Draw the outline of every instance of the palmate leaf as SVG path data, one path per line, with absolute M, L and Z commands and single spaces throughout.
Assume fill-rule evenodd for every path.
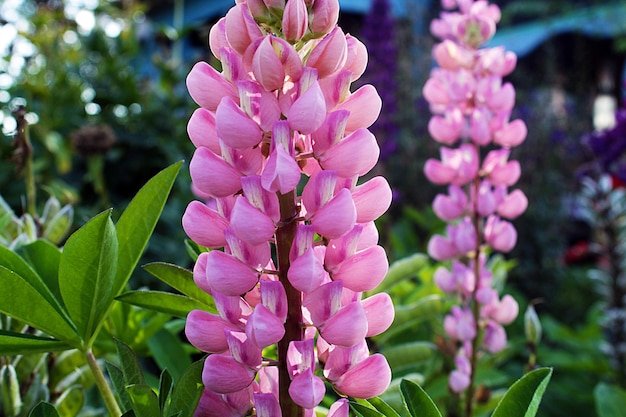
M 130 385 L 126 387 L 126 391 L 128 392 L 133 409 L 137 417 L 160 417 L 159 400 L 156 394 L 149 385 L 141 384 L 137 384 L 135 385 Z
M 182 165 L 182 161 L 174 164 L 163 170 L 151 179 L 143 186 L 132 200 L 117 222 L 116 228 L 119 245 L 119 252 L 118 267 L 113 287 L 113 296 L 118 295 L 126 285 L 144 250 L 160 216 L 175 179 Z
M 68 344 L 61 341 L 45 337 L 36 336 L 28 334 L 17 333 L 1 330 L 0 331 L 0 356 L 8 356 L 21 354 L 36 353 L 57 352 L 67 350 L 73 348 Z
M 70 237 L 65 244 L 59 265 L 59 288 L 69 314 L 86 346 L 91 346 L 92 341 L 101 325 L 105 314 L 113 300 L 112 289 L 117 266 L 118 244 L 114 226 L 110 217 L 111 211 L 107 210 L 93 218 Z
M 552 368 L 539 368 L 525 375 L 510 387 L 494 411 L 492 417 L 533 417 L 535 416 L 544 393 L 552 374 Z
M 24 322 L 31 326 L 75 347 L 80 347 L 81 340 L 75 329 L 59 311 L 52 305 L 46 297 L 39 292 L 39 288 L 35 288 L 20 275 L 0 265 L 0 312 L 8 315 Z
M 28 245 L 21 247 L 18 251 L 42 279 L 45 284 L 50 290 L 57 300 L 61 300 L 62 298 L 59 288 L 58 279 L 58 269 L 61 255 L 61 251 L 56 246 L 45 240 L 40 239 Z
M 188 367 L 179 379 L 172 390 L 171 401 L 167 415 L 171 415 L 175 413 L 180 413 L 180 417 L 192 417 L 199 401 L 203 390 L 202 378 L 202 372 L 204 364 L 204 360 L 198 360 Z

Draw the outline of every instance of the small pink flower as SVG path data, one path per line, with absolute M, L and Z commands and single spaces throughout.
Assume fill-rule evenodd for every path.
M 351 256 L 341 263 L 332 275 L 334 280 L 341 280 L 345 288 L 358 292 L 370 291 L 380 284 L 388 271 L 388 263 L 385 251 L 383 247 L 377 245 L 358 252 Z
M 243 294 L 250 290 L 258 281 L 258 274 L 248 266 L 233 256 L 217 250 L 209 252 L 207 256 L 207 280 L 212 290 L 217 291 L 223 294 L 233 296 Z
M 181 222 L 186 233 L 192 240 L 201 245 L 210 248 L 216 248 L 223 247 L 226 243 L 223 232 L 225 228 L 229 226 L 229 222 L 220 214 L 203 203 L 197 201 L 193 201 L 187 206 Z
M 227 96 L 233 99 L 237 98 L 235 87 L 225 79 L 215 69 L 205 62 L 197 62 L 194 66 L 186 78 L 186 82 L 188 90 L 195 102 L 204 108 L 211 111 L 215 111 L 222 98 Z
M 433 210 L 438 217 L 445 221 L 449 221 L 457 219 L 465 213 L 467 209 L 467 197 L 464 191 L 458 185 L 450 185 L 448 188 L 448 195 L 438 194 L 433 202 Z
M 315 407 L 323 400 L 325 393 L 325 389 L 324 382 L 318 377 L 313 374 L 312 368 L 309 368 L 303 372 L 296 375 L 293 379 L 289 387 L 289 394 L 295 403 L 304 408 L 311 409 Z
M 392 198 L 392 191 L 386 179 L 381 176 L 377 176 L 358 186 L 352 192 L 352 196 L 357 212 L 356 223 L 366 223 L 375 220 L 384 214 L 391 204 Z
M 347 43 L 345 35 L 339 26 L 337 26 L 314 47 L 306 61 L 306 65 L 317 69 L 320 79 L 329 76 L 344 66 L 347 56 Z
M 391 298 L 387 293 L 378 293 L 362 301 L 361 303 L 366 315 L 368 326 L 366 337 L 371 337 L 380 334 L 389 328 L 393 321 L 395 312 Z
M 339 12 L 339 5 L 338 0 L 315 0 L 311 12 L 309 19 L 309 27 L 312 33 L 321 35 L 329 33 L 334 28 L 337 23 Z
M 492 215 L 487 220 L 485 225 L 484 236 L 487 243 L 497 250 L 506 253 L 513 249 L 517 240 L 517 233 L 513 225 L 507 221 L 501 220 L 498 216 Z
M 248 9 L 247 5 L 240 3 L 231 8 L 226 15 L 225 26 L 225 32 L 228 43 L 234 50 L 243 55 L 250 44 L 257 38 L 263 36 L 262 32 L 256 24 Z
M 236 361 L 233 357 L 220 354 L 210 354 L 205 361 L 202 376 L 202 381 L 207 388 L 217 393 L 226 394 L 237 392 L 247 388 L 253 381 L 256 374 L 254 370 Z
M 447 334 L 455 340 L 464 341 L 473 340 L 476 336 L 476 330 L 475 321 L 472 312 L 468 309 L 457 306 L 453 306 L 451 310 L 451 314 L 446 316 L 444 320 L 444 328 Z
M 188 314 L 185 329 L 185 335 L 191 344 L 203 352 L 216 353 L 220 353 L 225 352 L 228 348 L 228 344 L 225 335 L 225 331 L 230 330 L 235 330 L 235 327 L 218 316 L 199 310 L 193 310 Z
M 383 393 L 387 388 L 391 380 L 391 371 L 387 362 L 384 356 L 380 354 L 375 354 L 360 362 L 355 366 L 349 370 L 334 382 L 335 387 L 344 394 L 353 397 L 366 399 L 375 397 Z
M 264 348 L 273 344 L 276 343 L 283 338 L 285 331 L 283 321 L 274 314 L 262 304 L 258 304 L 255 308 L 246 325 L 246 335 L 260 348 Z
M 238 149 L 250 148 L 255 146 L 262 140 L 262 131 L 257 123 L 252 120 L 235 102 L 232 98 L 226 97 L 220 101 L 216 111 L 216 126 L 218 137 L 228 146 Z
M 282 28 L 286 39 L 291 42 L 294 43 L 300 40 L 306 33 L 308 26 L 308 14 L 306 5 L 304 0 L 290 0 L 292 1 L 287 1 L 284 9 L 282 21 Z
M 457 107 L 453 110 L 445 113 L 444 117 L 434 116 L 430 119 L 428 126 L 428 131 L 433 138 L 439 142 L 448 145 L 453 145 L 461 136 L 463 132 L 464 124 L 463 116 L 461 112 Z
M 485 328 L 485 332 L 483 340 L 483 346 L 491 353 L 496 353 L 502 351 L 506 346 L 507 340 L 506 333 L 504 329 L 501 325 L 494 322 L 490 321 Z
M 324 323 L 320 328 L 320 334 L 326 341 L 332 344 L 345 347 L 353 346 L 365 338 L 368 328 L 367 318 L 364 309 L 360 302 L 353 302 L 341 308 Z

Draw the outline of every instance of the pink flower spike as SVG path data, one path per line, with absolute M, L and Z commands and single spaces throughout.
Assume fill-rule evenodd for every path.
M 521 120 L 517 119 L 503 127 L 503 128 L 495 132 L 494 133 L 494 142 L 499 145 L 505 147 L 514 147 L 520 145 L 525 139 L 527 135 L 527 128 L 525 123 Z
M 360 302 L 352 302 L 342 308 L 328 319 L 320 329 L 321 336 L 328 342 L 335 345 L 346 347 L 352 346 L 364 339 L 368 329 L 367 317 L 363 308 Z
M 186 84 L 190 94 L 193 99 L 197 104 L 206 109 L 214 112 L 222 98 L 227 96 L 236 99 L 237 95 L 234 86 L 230 83 L 219 73 L 215 69 L 205 62 L 197 62 L 194 66 L 186 78 Z
M 309 18 L 309 27 L 312 33 L 317 36 L 321 36 L 330 32 L 334 28 L 337 23 L 340 9 L 338 0 L 315 0 Z
M 286 3 L 283 14 L 282 23 L 283 34 L 284 34 L 286 40 L 292 43 L 299 41 L 305 35 L 308 28 L 308 14 L 307 7 L 304 0 L 291 0 Z
M 261 141 L 263 133 L 258 124 L 251 119 L 235 102 L 231 97 L 224 97 L 218 106 L 216 112 L 216 127 L 218 135 L 226 145 L 236 149 L 242 149 L 254 147 Z
M 224 230 L 229 224 L 227 220 L 217 212 L 206 205 L 198 201 L 192 201 L 188 205 L 182 218 L 182 222 L 183 228 L 188 236 L 195 242 L 200 245 L 210 248 L 216 248 L 223 247 L 226 242 L 223 233 Z
M 312 409 L 318 405 L 323 399 L 326 391 L 325 389 L 324 382 L 318 377 L 313 374 L 313 370 L 310 368 L 304 372 L 297 375 L 293 378 L 289 387 L 289 394 L 295 403 L 301 407 L 308 409 Z
M 262 280 L 260 283 L 261 301 L 263 305 L 283 322 L 285 321 L 288 311 L 287 298 L 285 290 L 281 282 L 279 281 L 272 281 Z
M 346 189 L 342 189 L 326 204 L 317 211 L 311 220 L 315 230 L 318 234 L 331 239 L 340 237 L 354 227 L 356 220 L 356 209 L 350 191 Z
M 192 142 L 197 148 L 202 147 L 207 147 L 218 156 L 220 153 L 220 148 L 215 125 L 215 117 L 213 112 L 203 108 L 199 108 L 195 110 L 190 119 L 187 126 L 187 132 Z
M 249 340 L 244 332 L 230 330 L 226 330 L 226 339 L 228 343 L 230 353 L 235 360 L 240 363 L 245 365 L 250 368 L 255 368 L 261 365 L 262 360 L 261 351 L 256 345 Z
M 315 369 L 314 338 L 298 341 L 291 341 L 289 344 L 286 359 L 290 377 L 292 378 L 308 369 Z
M 319 83 L 315 80 L 307 90 L 296 99 L 287 113 L 287 120 L 291 129 L 296 130 L 303 134 L 309 134 L 320 128 L 326 117 L 326 106 L 324 96 L 320 87 Z
M 389 328 L 394 320 L 395 312 L 392 300 L 388 294 L 383 292 L 374 295 L 362 301 L 361 303 L 365 312 L 368 324 L 368 329 L 366 337 L 371 337 L 380 334 Z
M 335 26 L 335 28 L 316 45 L 311 52 L 306 61 L 306 65 L 317 69 L 320 79 L 324 78 L 334 73 L 343 67 L 346 61 L 347 55 L 347 43 L 345 35 L 339 26 Z
M 346 137 L 336 145 L 331 147 L 325 154 L 319 157 L 320 165 L 325 169 L 338 171 L 337 172 L 340 177 L 348 178 L 365 175 L 368 172 L 376 165 L 380 152 L 376 139 L 372 133 L 366 129 L 362 128 L 355 131 Z
M 349 404 L 347 399 L 341 398 L 333 403 L 330 408 L 327 417 L 349 417 Z
M 514 227 L 510 222 L 499 219 L 497 216 L 493 215 L 486 220 L 484 231 L 484 235 L 486 242 L 496 250 L 506 253 L 513 249 L 516 243 L 517 237 L 517 233 Z
M 263 304 L 259 304 L 255 308 L 246 325 L 246 334 L 250 340 L 256 344 L 261 349 L 276 343 L 282 339 L 285 333 L 285 331 L 282 320 L 275 315 L 267 308 Z
M 343 284 L 339 281 L 332 281 L 321 286 L 309 294 L 306 294 L 303 300 L 303 307 L 310 316 L 312 324 L 316 326 L 320 326 L 333 315 L 338 311 L 341 306 L 341 299 Z
M 236 329 L 232 325 L 216 315 L 199 310 L 193 310 L 188 314 L 185 326 L 185 335 L 191 344 L 203 352 L 216 353 L 220 353 L 225 352 L 228 348 L 228 344 L 224 332 L 227 330 L 232 330 Z
M 275 229 L 274 222 L 265 214 L 255 207 L 243 196 L 239 196 L 236 201 L 231 214 L 230 223 L 232 229 L 237 237 L 243 241 L 255 245 L 259 245 L 269 240 L 273 237 Z
M 346 127 L 346 131 L 352 132 L 360 128 L 368 128 L 377 120 L 382 108 L 382 101 L 375 88 L 368 84 L 361 87 L 352 94 L 342 103 L 337 106 L 336 110 L 347 110 L 351 112 Z
M 257 283 L 258 279 L 257 273 L 231 255 L 225 253 L 220 251 L 211 251 L 207 257 L 207 280 L 212 290 L 230 296 L 234 296 L 246 293 Z
M 492 321 L 489 321 L 485 329 L 483 341 L 483 345 L 490 353 L 494 354 L 499 352 L 506 347 L 507 339 L 506 332 L 502 326 Z
M 256 412 L 256 417 L 282 417 L 282 414 L 279 403 L 277 399 L 273 394 L 267 393 L 266 394 L 260 393 L 254 393 L 254 404 Z
M 240 173 L 234 168 L 207 148 L 201 147 L 195 151 L 190 164 L 190 172 L 192 180 L 197 187 L 202 191 L 216 198 L 226 197 L 235 193 L 241 189 L 240 178 Z
M 377 176 L 358 186 L 353 190 L 352 195 L 357 212 L 356 223 L 366 223 L 375 220 L 384 214 L 391 204 L 392 198 L 392 191 L 386 179 L 381 176 Z
M 339 378 L 334 384 L 337 389 L 344 394 L 353 397 L 366 399 L 375 397 L 382 394 L 388 387 L 391 380 L 391 371 L 387 362 L 384 356 L 377 353 L 362 361 Z
M 460 138 L 463 131 L 464 123 L 463 115 L 459 109 L 457 107 L 452 111 L 446 112 L 444 117 L 434 116 L 430 119 L 428 126 L 428 130 L 431 136 L 438 142 L 448 145 L 453 145 Z
M 528 205 L 528 200 L 524 193 L 520 190 L 516 189 L 505 197 L 503 201 L 498 204 L 497 209 L 497 213 L 501 216 L 508 219 L 513 219 L 519 216 L 527 209 Z
M 337 271 L 333 275 L 333 280 L 342 280 L 344 287 L 356 292 L 370 291 L 380 284 L 388 271 L 388 262 L 386 253 L 383 247 L 377 245 L 356 253 L 340 264 Z
M 202 376 L 202 381 L 207 388 L 217 393 L 224 394 L 233 393 L 245 389 L 253 382 L 255 375 L 255 371 L 236 361 L 233 357 L 220 354 L 213 354 L 208 356 L 205 361 Z
M 247 5 L 240 3 L 231 8 L 226 15 L 225 30 L 227 40 L 234 50 L 243 55 L 250 44 L 256 39 L 263 35 L 250 13 Z
M 323 265 L 315 254 L 314 250 L 312 247 L 296 258 L 292 261 L 288 271 L 288 278 L 290 282 L 297 290 L 305 293 L 309 293 L 321 285 L 327 275 Z

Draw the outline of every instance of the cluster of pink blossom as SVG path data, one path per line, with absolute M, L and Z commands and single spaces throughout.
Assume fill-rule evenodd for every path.
M 382 103 L 375 89 L 368 84 L 351 93 L 349 85 L 363 74 L 367 61 L 366 46 L 337 26 L 339 0 L 239 0 L 210 31 L 210 49 L 223 65 L 220 73 L 205 62 L 197 63 L 187 77 L 188 92 L 199 106 L 188 123 L 188 134 L 197 148 L 189 165 L 194 191 L 206 201 L 191 201 L 183 217 L 183 227 L 190 238 L 202 246 L 213 249 L 200 255 L 193 270 L 195 284 L 213 296 L 218 314 L 195 310 L 187 317 L 186 334 L 192 344 L 208 354 L 203 371 L 204 392 L 196 416 L 243 416 L 252 412 L 256 417 L 309 416 L 325 396 L 325 381 L 346 397 L 369 398 L 383 393 L 392 375 L 386 360 L 381 354 L 370 354 L 364 338 L 383 332 L 392 323 L 394 312 L 390 297 L 383 293 L 364 299 L 362 293 L 376 287 L 385 276 L 389 265 L 373 221 L 385 212 L 391 203 L 391 190 L 386 180 L 380 176 L 359 184 L 358 179 L 375 167 L 380 152 L 375 138 L 367 128 L 377 119 Z M 348 417 L 348 402 L 343 397 L 331 407 L 328 416 Z
M 523 120 L 509 121 L 516 97 L 511 83 L 503 83 L 502 78 L 513 71 L 517 56 L 501 47 L 479 48 L 494 35 L 500 16 L 499 8 L 483 0 L 442 0 L 443 8 L 460 10 L 444 12 L 431 25 L 432 33 L 443 40 L 432 49 L 439 67 L 432 70 L 423 92 L 434 114 L 429 123 L 429 132 L 436 141 L 448 146 L 441 148 L 441 160 L 429 159 L 425 165 L 425 174 L 432 183 L 448 186 L 448 193 L 437 195 L 432 205 L 436 215 L 448 223 L 446 234 L 432 236 L 428 246 L 428 253 L 438 261 L 451 261 L 450 269 L 439 267 L 435 275 L 436 284 L 445 292 L 458 295 L 460 302 L 444 320 L 445 332 L 459 345 L 455 368 L 449 379 L 450 388 L 458 394 L 472 385 L 476 359 L 479 348 L 495 354 L 506 346 L 506 334 L 502 326 L 511 323 L 518 315 L 518 304 L 509 294 L 500 299 L 492 284 L 492 274 L 486 266 L 488 248 L 505 253 L 514 248 L 518 234 L 510 221 L 526 211 L 528 200 L 521 190 L 507 191 L 519 179 L 521 171 L 518 161 L 509 161 L 510 148 L 519 145 L 526 138 L 527 130 Z

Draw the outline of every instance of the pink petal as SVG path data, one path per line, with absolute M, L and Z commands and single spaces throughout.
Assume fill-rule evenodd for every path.
M 429 241 L 427 251 L 430 256 L 436 260 L 441 261 L 453 259 L 459 255 L 458 251 L 455 245 L 448 239 L 440 235 L 433 235 Z
M 391 371 L 387 362 L 384 356 L 380 354 L 374 354 L 356 365 L 335 382 L 335 387 L 344 394 L 352 397 L 365 399 L 375 397 L 382 394 L 386 390 L 390 383 L 391 379 Z
M 292 0 L 287 2 L 283 11 L 282 26 L 283 32 L 285 39 L 293 43 L 299 41 L 305 34 L 308 28 L 308 14 L 307 7 L 304 0 Z
M 507 339 L 506 332 L 502 326 L 490 320 L 486 327 L 483 339 L 483 345 L 489 352 L 493 354 L 501 351 L 506 347 Z
M 254 147 L 261 141 L 263 133 L 258 124 L 251 119 L 235 102 L 231 97 L 225 97 L 220 102 L 216 111 L 216 127 L 218 135 L 226 145 L 236 149 L 242 149 Z
M 457 108 L 456 111 L 446 113 L 445 117 L 433 116 L 430 120 L 428 126 L 428 130 L 433 139 L 443 144 L 450 145 L 454 144 L 461 136 L 464 125 L 463 117 L 461 113 Z
M 193 271 L 193 279 L 195 284 L 201 289 L 211 295 L 211 289 L 206 278 L 206 257 L 208 256 L 208 252 L 202 252 L 198 257 L 194 266 Z
M 232 325 L 216 315 L 199 310 L 193 310 L 188 314 L 185 326 L 185 335 L 191 344 L 203 352 L 216 353 L 220 353 L 225 352 L 228 348 L 228 344 L 224 332 L 226 330 L 235 330 Z
M 373 124 L 377 119 L 382 108 L 382 101 L 376 90 L 373 86 L 368 84 L 363 86 L 352 94 L 342 103 L 338 106 L 336 110 L 346 110 L 350 111 L 350 116 L 347 123 L 346 130 L 352 132 L 360 128 L 367 128 Z
M 235 87 L 231 84 L 219 73 L 215 69 L 205 62 L 197 62 L 194 66 L 186 78 L 186 84 L 190 94 L 194 101 L 199 105 L 210 111 L 215 111 L 220 101 L 227 96 L 233 99 L 237 98 Z
M 356 187 L 352 194 L 357 212 L 356 223 L 366 223 L 375 220 L 386 212 L 391 204 L 392 198 L 392 194 L 391 189 L 387 181 L 384 177 L 379 176 L 371 179 L 363 184 Z
M 347 399 L 341 398 L 333 403 L 330 408 L 327 417 L 349 417 L 349 404 Z
M 434 276 L 434 280 L 437 286 L 443 291 L 447 293 L 453 293 L 457 288 L 457 283 L 455 278 L 452 273 L 442 266 L 441 266 L 436 269 Z
M 518 161 L 510 161 L 504 165 L 500 165 L 495 167 L 491 172 L 488 177 L 492 184 L 497 186 L 500 185 L 510 186 L 514 184 L 519 180 L 521 173 L 521 169 L 520 165 Z
M 528 206 L 528 200 L 524 193 L 518 189 L 510 193 L 497 207 L 497 211 L 500 216 L 510 219 L 514 219 L 520 215 L 525 211 Z
M 326 275 L 324 268 L 322 264 L 315 254 L 313 248 L 309 248 L 304 254 L 296 258 L 292 261 L 288 271 L 288 278 L 292 285 L 299 291 L 306 293 L 308 293 L 320 286 L 323 282 Z
M 197 147 L 207 147 L 215 154 L 219 155 L 221 151 L 220 148 L 215 125 L 215 117 L 213 112 L 203 108 L 199 108 L 195 110 L 190 119 L 187 126 L 187 132 L 193 144 Z
M 336 313 L 329 318 L 320 329 L 321 336 L 328 342 L 335 345 L 346 347 L 355 345 L 365 338 L 368 330 L 367 318 L 364 309 L 360 302 L 352 302 L 343 307 Z
M 234 296 L 246 293 L 258 282 L 258 274 L 249 267 L 232 256 L 220 251 L 211 251 L 207 257 L 207 280 L 212 290 L 230 296 Z
M 358 252 L 339 265 L 337 272 L 333 274 L 333 279 L 342 281 L 344 286 L 349 289 L 357 292 L 370 291 L 380 284 L 384 278 L 388 270 L 388 262 L 385 251 L 381 246 L 373 246 L 362 251 Z
M 183 228 L 188 236 L 195 242 L 200 245 L 210 248 L 216 248 L 223 247 L 226 243 L 223 232 L 229 223 L 225 218 L 218 213 L 199 201 L 192 201 L 188 205 L 182 218 L 182 222 Z
M 318 377 L 314 375 L 312 370 L 310 367 L 308 370 L 294 377 L 289 387 L 289 395 L 295 403 L 301 407 L 308 409 L 312 409 L 318 405 L 323 399 L 326 391 L 325 389 L 324 382 Z
M 202 191 L 216 198 L 225 197 L 233 194 L 241 189 L 240 179 L 241 177 L 240 173 L 234 168 L 207 148 L 201 147 L 195 151 L 190 164 L 190 172 L 192 180 L 197 187 Z
M 466 389 L 470 384 L 470 379 L 468 375 L 457 370 L 451 372 L 449 379 L 449 386 L 451 390 L 455 393 L 460 393 Z
M 309 134 L 320 128 L 326 117 L 326 107 L 324 97 L 319 84 L 316 80 L 307 90 L 296 99 L 287 113 L 287 120 L 291 129 L 298 131 L 303 134 Z
M 393 303 L 388 293 L 380 293 L 363 300 L 361 303 L 365 312 L 368 324 L 368 329 L 366 337 L 371 337 L 380 334 L 389 328 L 394 319 L 395 313 Z
M 309 369 L 315 369 L 315 361 L 316 363 L 314 348 L 314 339 L 311 338 L 300 341 L 291 341 L 289 344 L 286 359 L 290 377 L 293 377 Z
M 339 26 L 337 26 L 314 47 L 306 61 L 306 65 L 317 69 L 320 79 L 326 77 L 339 70 L 345 64 L 347 56 L 347 43 L 345 35 Z
M 235 234 L 242 240 L 253 245 L 259 245 L 266 242 L 272 238 L 274 234 L 275 228 L 274 222 L 270 218 L 255 207 L 244 197 L 240 196 L 235 203 L 231 213 L 230 224 Z
M 423 88 L 423 96 L 430 104 L 435 105 L 445 105 L 450 104 L 451 100 L 447 91 L 440 81 L 434 78 L 429 78 L 426 82 Z
M 215 305 L 220 317 L 238 327 L 243 328 L 248 317 L 252 314 L 252 310 L 249 304 L 239 296 L 229 296 L 218 292 L 213 294 Z
M 278 191 L 283 195 L 296 188 L 301 178 L 301 171 L 299 166 L 295 159 L 287 152 L 283 146 L 278 145 L 270 155 L 262 174 L 262 182 L 263 186 L 266 190 L 274 192 Z
M 325 154 L 319 157 L 320 164 L 324 169 L 337 171 L 338 175 L 345 178 L 364 175 L 368 172 L 375 166 L 379 156 L 380 151 L 376 139 L 373 134 L 366 129 L 358 129 L 334 146 L 327 150 Z
M 517 237 L 517 233 L 513 225 L 507 221 L 501 220 L 496 216 L 489 216 L 485 225 L 484 234 L 486 242 L 496 250 L 506 253 L 513 249 L 516 243 Z
M 254 343 L 248 339 L 245 333 L 239 331 L 231 330 L 226 332 L 226 339 L 228 343 L 230 353 L 235 360 L 240 363 L 245 365 L 250 368 L 255 368 L 261 365 L 262 357 L 261 349 Z
M 264 306 L 273 314 L 279 318 L 283 322 L 285 321 L 288 313 L 288 308 L 286 292 L 281 282 L 279 281 L 274 281 L 262 280 L 260 283 L 261 301 Z
M 365 45 L 356 38 L 348 34 L 346 35 L 347 49 L 347 55 L 346 62 L 344 66 L 344 70 L 349 70 L 352 74 L 351 80 L 354 81 L 361 77 L 366 68 L 368 60 L 368 54 Z
M 506 83 L 501 89 L 491 96 L 488 100 L 488 105 L 493 112 L 499 112 L 506 111 L 510 112 L 514 106 L 515 98 L 515 91 L 511 83 Z
M 257 175 L 252 175 L 241 178 L 241 182 L 244 195 L 250 203 L 276 222 L 280 220 L 280 210 L 278 197 L 275 192 L 271 192 L 265 189 L 262 185 L 262 178 Z
M 501 324 L 506 325 L 512 323 L 518 315 L 519 311 L 519 306 L 515 299 L 511 296 L 507 294 L 503 296 L 499 303 L 498 302 L 497 308 L 492 311 L 490 315 L 494 320 Z
M 312 214 L 318 211 L 321 207 L 329 202 L 333 196 L 337 180 L 337 173 L 334 171 L 320 171 L 310 177 L 302 192 L 302 201 L 308 213 Z
M 448 184 L 453 181 L 457 173 L 455 169 L 450 167 L 443 164 L 438 160 L 431 158 L 426 161 L 424 168 L 424 172 L 429 181 L 435 184 L 440 185 Z
M 349 96 L 352 79 L 352 73 L 346 70 L 342 70 L 328 77 L 319 80 L 322 91 L 324 96 L 327 109 L 332 109 L 336 108 L 338 104 L 342 102 Z M 336 111 L 346 112 L 349 116 L 350 112 L 348 109 L 339 110 Z
M 309 29 L 315 34 L 325 34 L 331 31 L 333 27 L 337 24 L 339 13 L 339 4 L 338 0 L 316 0 L 313 5 L 309 19 Z
M 322 324 L 338 311 L 341 306 L 341 297 L 343 285 L 340 281 L 332 281 L 321 286 L 313 292 L 306 294 L 303 300 L 303 306 L 307 311 L 310 316 L 313 325 L 318 326 Z
M 256 412 L 256 417 L 282 417 L 282 414 L 279 403 L 277 399 L 274 395 L 269 393 L 265 394 L 259 393 L 254 393 L 254 404 Z
M 231 8 L 226 15 L 225 30 L 227 40 L 234 50 L 243 55 L 249 45 L 257 38 L 261 37 L 262 33 L 254 20 L 250 14 L 247 6 L 240 3 Z
M 311 137 L 313 144 L 314 155 L 322 155 L 330 148 L 339 142 L 344 136 L 346 123 L 349 116 L 349 112 L 344 110 L 328 113 L 325 120 L 320 128 L 311 134 Z
M 217 393 L 226 394 L 233 393 L 244 389 L 250 385 L 253 381 L 256 373 L 251 369 L 235 361 L 234 358 L 220 354 L 213 354 L 208 356 L 205 362 L 202 374 L 202 381 L 207 388 Z
M 285 78 L 285 71 L 281 62 L 272 45 L 271 39 L 271 35 L 267 35 L 260 44 L 254 53 L 252 67 L 255 78 L 268 92 L 282 88 Z
M 260 349 L 276 343 L 282 339 L 285 333 L 284 325 L 281 320 L 263 305 L 259 304 L 255 308 L 246 325 L 246 334 Z
M 494 142 L 499 145 L 506 147 L 512 147 L 520 145 L 525 139 L 527 135 L 527 128 L 525 123 L 522 120 L 518 119 L 513 121 L 498 131 L 494 132 Z
M 225 395 L 219 394 L 207 389 L 204 389 L 198 405 L 194 413 L 194 417 L 240 417 L 246 414 L 250 407 L 250 398 L 249 390 L 245 389 L 241 393 L 236 393 Z M 235 401 L 228 401 L 231 397 Z M 245 396 L 247 394 L 247 400 Z
M 356 221 L 356 209 L 350 191 L 346 189 L 342 189 L 326 204 L 317 211 L 312 219 L 312 223 L 316 232 L 321 235 L 330 239 L 339 237 L 353 228 Z
M 491 132 L 489 124 L 489 120 L 485 111 L 481 111 L 480 109 L 475 109 L 472 113 L 470 125 L 470 136 L 474 142 L 479 145 L 484 146 L 490 143 L 491 139 Z
M 211 51 L 215 57 L 219 60 L 221 60 L 221 52 L 222 48 L 229 47 L 228 42 L 226 38 L 226 18 L 222 16 L 211 28 L 209 34 L 209 44 Z

